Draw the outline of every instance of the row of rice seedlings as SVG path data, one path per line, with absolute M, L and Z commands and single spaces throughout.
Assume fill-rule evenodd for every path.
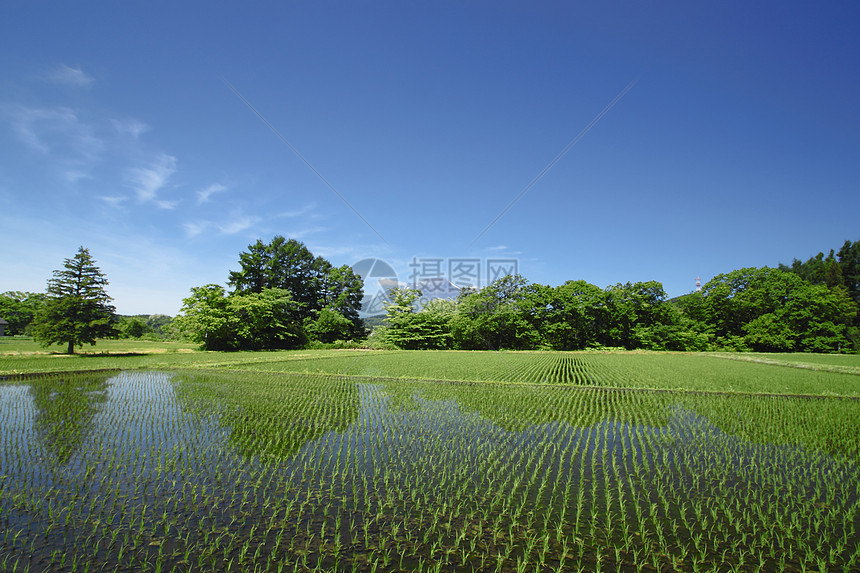
M 279 360 L 234 366 L 238 368 L 272 372 L 287 372 L 311 374 L 322 373 L 369 377 L 417 378 L 458 381 L 468 380 L 481 381 L 500 381 L 521 382 L 534 371 L 536 361 L 543 362 L 549 358 L 549 353 L 434 351 L 389 351 L 383 352 L 346 351 L 328 355 L 296 360 Z
M 713 355 L 661 353 L 585 353 L 577 353 L 577 357 L 583 362 L 597 385 L 611 387 L 700 390 L 733 393 L 759 393 L 792 395 L 847 396 L 860 397 L 857 374 L 805 370 L 737 360 L 726 360 Z
M 526 355 L 530 359 L 521 361 L 508 374 L 507 379 L 514 382 L 560 384 L 593 385 L 592 373 L 586 370 L 581 359 L 581 353 L 567 353 L 555 352 Z
M 353 352 L 346 351 L 335 353 L 318 353 L 304 359 L 289 353 L 251 362 L 225 362 L 225 366 L 274 372 L 321 373 L 368 377 L 416 378 L 458 381 L 486 381 L 575 384 L 579 385 L 626 388 L 681 389 L 726 392 L 859 396 L 855 374 L 814 371 L 727 360 L 711 355 L 657 353 L 573 352 L 560 353 L 538 352 L 421 351 Z
M 791 444 L 776 446 L 725 433 L 697 412 L 708 411 L 717 418 L 776 412 L 786 404 L 691 396 L 589 389 L 387 382 L 367 385 L 324 377 L 203 374 L 184 375 L 169 383 L 168 376 L 136 372 L 111 381 L 104 400 L 96 401 L 89 431 L 67 460 L 42 456 L 45 439 L 36 430 L 39 411 L 30 394 L 0 395 L 0 439 L 11 452 L 4 467 L 19 468 L 14 485 L 6 481 L 0 490 L 0 517 L 8 533 L 0 550 L 0 569 L 72 571 L 103 564 L 118 570 L 319 570 L 606 571 L 804 569 L 851 570 L 859 565 L 857 460 Z

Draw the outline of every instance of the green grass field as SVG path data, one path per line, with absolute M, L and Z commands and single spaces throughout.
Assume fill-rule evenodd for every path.
M 63 354 L 60 347 L 45 350 L 28 339 L 10 338 L 0 340 L 0 375 L 115 369 L 225 368 L 265 372 L 287 372 L 412 379 L 539 384 L 569 384 L 584 386 L 764 394 L 786 394 L 860 397 L 860 355 L 828 355 L 728 353 L 589 352 L 400 351 L 366 350 L 313 350 L 258 352 L 203 352 L 188 343 L 104 340 L 71 356 Z
M 177 343 L 105 341 L 73 357 L 45 351 L 26 339 L 0 339 L 0 571 L 438 571 L 487 572 L 638 571 L 860 571 L 860 356 L 653 353 L 643 352 L 448 352 L 335 350 L 228 353 L 205 352 Z

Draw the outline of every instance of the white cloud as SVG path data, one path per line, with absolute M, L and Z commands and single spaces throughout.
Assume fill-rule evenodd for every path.
M 221 184 L 212 184 L 205 188 L 198 191 L 197 194 L 198 199 L 197 200 L 198 205 L 207 202 L 213 194 L 224 191 L 228 188 Z
M 178 205 L 179 201 L 156 200 L 155 203 L 158 207 L 162 209 L 169 210 L 175 209 Z
M 292 229 L 285 233 L 285 236 L 299 240 L 303 240 L 309 235 L 321 233 L 329 230 L 329 227 L 319 226 L 312 226 L 310 227 L 305 227 L 296 229 Z
M 203 221 L 187 222 L 182 226 L 188 238 L 192 238 L 200 235 L 209 228 L 213 228 L 222 234 L 227 235 L 234 235 L 252 227 L 262 220 L 260 217 L 248 215 L 233 215 L 229 221 L 222 223 L 216 223 L 208 221 Z
M 31 150 L 52 157 L 51 166 L 59 170 L 63 178 L 70 183 L 74 183 L 81 179 L 90 177 L 90 172 L 102 159 L 106 146 L 103 140 L 96 135 L 96 128 L 88 122 L 81 120 L 74 111 L 66 107 L 44 108 L 35 108 L 23 106 L 5 106 L 0 109 L 0 113 L 8 119 L 13 131 L 24 145 Z
M 127 199 L 126 197 L 116 196 L 100 196 L 99 199 L 100 199 L 113 207 L 117 207 Z
M 93 83 L 94 79 L 79 68 L 73 68 L 64 64 L 61 64 L 48 75 L 48 79 L 53 82 L 76 87 L 88 87 Z
M 236 217 L 231 221 L 225 224 L 218 225 L 218 229 L 223 233 L 232 235 L 240 232 L 253 226 L 261 220 L 258 216 L 247 216 Z
M 88 172 L 80 170 L 74 169 L 69 169 L 64 172 L 65 179 L 71 184 L 75 184 L 82 179 L 88 179 L 92 177 Z
M 122 120 L 112 119 L 111 122 L 114 128 L 118 133 L 131 136 L 133 139 L 137 140 L 141 134 L 149 131 L 150 127 L 145 123 L 135 119 L 130 119 Z
M 49 110 L 20 107 L 12 113 L 12 126 L 14 131 L 25 144 L 32 149 L 46 154 L 51 152 L 51 148 L 40 136 L 41 129 L 38 128 L 46 122 L 57 125 L 69 125 L 78 120 L 71 111 L 65 108 Z
M 315 203 L 311 203 L 297 210 L 293 211 L 289 211 L 283 212 L 278 215 L 280 217 L 287 218 L 291 218 L 300 217 L 306 215 L 310 213 L 315 209 L 316 205 Z
M 46 140 L 55 140 L 64 135 L 73 135 L 80 132 L 80 125 L 77 117 L 70 109 L 63 107 L 48 109 L 31 108 L 20 106 L 10 112 L 12 126 L 14 131 L 24 143 L 32 149 L 47 154 L 51 152 L 54 146 L 53 142 L 49 144 Z
M 314 243 L 307 246 L 316 255 L 321 256 L 331 261 L 338 260 L 347 261 L 351 264 L 366 258 L 375 258 L 379 256 L 378 249 L 365 245 L 340 245 L 334 246 Z M 284 236 L 295 238 L 291 233 Z
M 172 174 L 176 172 L 176 158 L 166 154 L 161 154 L 155 160 L 151 166 L 132 168 L 127 171 L 127 178 L 135 192 L 140 202 L 154 202 L 163 208 L 172 208 L 170 202 L 157 201 L 157 196 L 160 190 L 165 186 Z
M 183 225 L 185 232 L 187 237 L 191 238 L 195 237 L 199 235 L 209 226 L 209 222 L 188 222 Z

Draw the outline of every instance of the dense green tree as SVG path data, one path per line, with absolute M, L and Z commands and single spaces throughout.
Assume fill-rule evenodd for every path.
M 837 253 L 842 278 L 849 295 L 860 308 L 860 241 L 846 241 Z M 855 325 L 860 326 L 860 313 L 855 319 Z
M 140 338 L 146 334 L 151 333 L 152 329 L 147 325 L 144 319 L 134 316 L 123 316 L 118 319 L 116 326 L 119 338 Z
M 309 324 L 318 319 L 320 311 L 327 308 L 348 319 L 352 324 L 349 338 L 363 336 L 363 326 L 358 314 L 363 296 L 363 279 L 348 266 L 334 267 L 324 258 L 314 256 L 303 243 L 294 239 L 287 240 L 282 236 L 275 236 L 269 244 L 260 240 L 249 246 L 248 251 L 240 253 L 239 262 L 242 270 L 229 272 L 228 285 L 234 288 L 234 294 L 260 293 L 266 289 L 282 289 L 290 292 L 294 301 L 299 304 L 301 319 Z
M 422 290 L 403 287 L 398 287 L 391 290 L 388 294 L 388 300 L 385 304 L 386 314 L 384 321 L 384 327 L 381 333 L 384 342 L 403 349 L 418 349 L 424 346 L 418 323 L 416 302 L 422 295 Z
M 850 296 L 860 310 L 860 241 L 853 242 L 847 239 L 837 253 L 832 249 L 826 257 L 822 251 L 804 262 L 795 258 L 790 266 L 779 264 L 779 270 L 791 271 L 810 283 L 825 285 L 831 288 L 845 288 Z M 860 327 L 860 312 L 853 317 L 852 323 L 856 327 Z
M 790 267 L 742 269 L 713 278 L 703 290 L 667 301 L 661 282 L 652 281 L 611 285 L 603 289 L 582 281 L 569 281 L 557 287 L 529 283 L 520 276 L 506 276 L 480 290 L 463 290 L 456 301 L 436 300 L 418 309 L 419 290 L 395 289 L 379 334 L 388 343 L 399 348 L 526 349 L 544 348 L 572 350 L 594 347 L 616 347 L 666 350 L 752 349 L 762 351 L 840 351 L 860 345 L 860 330 L 856 322 L 860 263 L 860 244 L 848 241 L 838 252 L 820 253 L 804 263 L 795 259 Z M 271 347 L 273 334 L 263 332 L 258 316 L 272 320 L 259 296 L 271 290 L 289 293 L 292 305 L 281 325 L 290 324 L 290 342 L 278 340 L 275 345 L 294 344 L 305 333 L 320 341 L 331 342 L 364 334 L 357 312 L 361 302 L 362 280 L 348 267 L 333 267 L 327 260 L 313 256 L 301 242 L 276 237 L 268 244 L 258 241 L 239 257 L 242 270 L 230 274 L 231 295 L 213 284 L 196 291 L 180 324 L 196 321 L 195 329 L 207 347 L 242 348 Z
M 300 305 L 292 299 L 291 293 L 284 289 L 263 289 L 260 293 L 252 292 L 241 295 L 228 295 L 222 286 L 212 284 L 192 289 L 192 296 L 183 300 L 182 314 L 175 319 L 182 333 L 208 350 L 249 350 L 298 348 L 307 342 L 299 312 Z
M 333 308 L 326 307 L 319 311 L 315 317 L 307 317 L 304 322 L 305 331 L 310 338 L 325 343 L 332 343 L 339 340 L 349 340 L 355 337 L 355 323 Z
M 0 294 L 0 318 L 7 320 L 6 333 L 10 335 L 22 335 L 27 333 L 28 329 L 46 298 L 46 294 L 29 292 L 11 291 Z
M 215 350 L 229 347 L 234 339 L 235 319 L 228 313 L 228 303 L 225 289 L 221 285 L 210 284 L 200 287 L 192 287 L 191 296 L 183 299 L 183 305 L 176 320 L 177 328 L 182 335 L 200 344 L 206 349 Z
M 420 289 L 401 288 L 392 289 L 389 294 L 389 300 L 386 304 L 386 316 L 380 334 L 384 342 L 403 349 L 445 349 L 451 347 L 452 338 L 450 328 L 450 322 L 456 310 L 456 304 L 451 301 L 439 299 L 431 300 L 421 309 L 417 309 L 417 302 L 423 294 Z
M 533 349 L 540 347 L 540 335 L 535 327 L 529 303 L 529 293 L 527 281 L 519 275 L 506 275 L 478 291 L 464 291 L 459 298 L 457 315 L 450 321 L 454 347 L 465 349 Z
M 822 251 L 804 262 L 795 258 L 790 267 L 780 264 L 778 270 L 793 272 L 808 282 L 814 284 L 825 284 L 828 270 L 832 264 L 837 262 L 832 249 L 826 257 Z
M 642 347 L 641 335 L 647 333 L 647 330 L 658 326 L 666 325 L 671 317 L 668 308 L 665 304 L 666 296 L 661 283 L 654 281 L 620 284 L 605 288 L 605 301 L 609 317 L 609 325 L 604 334 L 603 343 L 608 346 L 622 346 L 628 349 Z
M 145 316 L 145 322 L 148 329 L 158 337 L 163 338 L 168 338 L 173 335 L 171 327 L 173 319 L 171 316 L 160 314 L 153 314 Z
M 63 270 L 55 270 L 47 288 L 48 297 L 40 309 L 34 322 L 34 336 L 45 346 L 60 343 L 67 344 L 67 353 L 72 354 L 75 346 L 81 347 L 85 342 L 95 346 L 96 338 L 107 338 L 115 336 L 114 321 L 115 308 L 110 304 L 111 299 L 104 290 L 108 283 L 104 275 L 96 265 L 88 250 L 81 246 L 74 257 L 65 261 Z
M 363 296 L 363 279 L 348 266 L 334 267 L 326 261 L 324 265 L 318 265 L 325 268 L 325 273 L 319 278 L 317 299 L 314 309 L 307 314 L 314 320 L 318 320 L 320 313 L 326 310 L 331 311 L 326 313 L 330 317 L 335 313 L 350 322 L 348 329 L 341 329 L 341 340 L 359 338 L 364 336 L 364 327 L 357 311 L 361 308 Z
M 322 258 L 315 258 L 303 243 L 294 239 L 287 240 L 282 236 L 276 236 L 267 244 L 260 240 L 249 246 L 248 252 L 240 253 L 239 262 L 242 270 L 229 272 L 228 285 L 234 288 L 236 294 L 259 293 L 265 289 L 274 288 L 289 290 L 292 294 L 295 301 L 301 303 L 307 308 L 317 307 L 320 277 L 325 273 L 327 263 Z
M 116 325 L 119 338 L 130 338 L 163 339 L 172 338 L 175 334 L 171 326 L 173 320 L 170 316 L 161 314 L 125 316 L 119 316 Z
M 684 351 L 704 351 L 711 348 L 711 335 L 707 326 L 700 322 L 687 317 L 678 307 L 667 302 L 663 307 L 661 321 L 648 326 L 637 325 L 634 329 L 634 335 L 640 348 L 655 350 Z
M 523 304 L 529 308 L 525 315 L 539 335 L 541 345 L 557 350 L 577 350 L 596 345 L 601 334 L 608 322 L 608 313 L 603 290 L 596 286 L 583 281 L 574 281 L 570 280 L 557 287 L 534 284 L 528 285 Z
M 707 322 L 713 325 L 716 342 L 720 345 L 764 351 L 805 351 L 826 352 L 839 351 L 848 346 L 847 329 L 856 312 L 856 307 L 844 288 L 829 288 L 823 284 L 810 284 L 794 272 L 764 267 L 742 269 L 715 277 L 703 287 L 703 308 Z

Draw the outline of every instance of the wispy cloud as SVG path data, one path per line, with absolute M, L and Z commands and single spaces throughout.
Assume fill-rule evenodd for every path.
M 170 210 L 174 209 L 178 206 L 179 202 L 175 200 L 171 201 L 165 200 L 156 200 L 154 203 L 160 208 L 166 210 Z
M 158 192 L 167 184 L 169 179 L 176 171 L 176 157 L 161 153 L 149 167 L 142 167 L 132 168 L 127 171 L 127 179 L 134 190 L 140 202 L 153 202 L 160 207 L 168 209 L 175 207 L 176 203 L 157 199 Z
M 218 223 L 210 221 L 200 221 L 186 222 L 183 226 L 186 235 L 189 239 L 200 235 L 208 229 L 214 229 L 219 233 L 223 235 L 233 235 L 246 230 L 254 226 L 260 222 L 262 218 L 257 216 L 241 214 L 234 214 L 225 222 Z
M 187 237 L 192 238 L 197 236 L 201 234 L 206 228 L 210 226 L 210 223 L 203 221 L 205 222 L 189 222 L 184 224 L 183 228 L 185 231 Z
M 360 245 L 338 244 L 334 245 L 315 242 L 308 246 L 314 254 L 324 257 L 330 260 L 338 260 L 347 261 L 351 264 L 360 260 L 371 257 L 376 258 L 379 254 L 379 248 L 371 245 Z M 285 236 L 296 238 L 291 234 Z
M 60 128 L 72 126 L 77 122 L 77 118 L 72 111 L 66 108 L 46 109 L 31 108 L 20 106 L 9 111 L 13 130 L 24 143 L 33 150 L 43 153 L 50 153 L 51 147 L 42 135 L 43 127 L 48 126 L 47 130 L 55 132 Z
M 199 205 L 208 202 L 210 198 L 213 194 L 225 191 L 227 187 L 221 184 L 212 184 L 205 188 L 198 191 L 197 194 L 197 204 Z
M 77 87 L 81 87 L 85 88 L 90 86 L 94 82 L 94 78 L 85 73 L 80 67 L 73 68 L 64 64 L 60 64 L 47 75 L 48 80 L 57 83 Z
M 71 168 L 64 171 L 64 176 L 67 182 L 74 184 L 83 179 L 87 179 L 91 177 L 90 173 L 86 171 Z
M 25 144 L 32 149 L 44 153 L 51 153 L 53 149 L 63 146 L 67 146 L 87 155 L 91 155 L 103 148 L 102 142 L 94 136 L 92 127 L 79 120 L 78 116 L 70 109 L 65 107 L 49 108 L 34 108 L 22 106 L 6 108 L 14 131 Z
M 321 233 L 330 230 L 330 228 L 322 226 L 311 226 L 307 227 L 289 230 L 289 232 L 285 233 L 284 232 L 285 236 L 301 240 L 304 239 L 310 235 Z
M 292 218 L 301 217 L 307 215 L 313 211 L 316 207 L 316 203 L 311 203 L 297 210 L 291 211 L 286 211 L 279 214 L 278 217 L 287 218 Z
M 246 216 L 239 216 L 224 224 L 218 225 L 218 228 L 222 233 L 232 235 L 245 230 L 255 225 L 261 220 L 260 217 L 244 215 Z
M 90 172 L 102 158 L 106 147 L 104 142 L 96 133 L 96 127 L 78 116 L 72 109 L 66 107 L 40 108 L 13 105 L 0 107 L 0 114 L 8 120 L 13 132 L 26 147 L 32 151 L 52 157 L 52 165 L 60 170 L 64 179 L 71 183 L 90 176 Z
M 103 201 L 109 205 L 113 207 L 118 207 L 128 198 L 120 196 L 100 196 L 99 199 Z
M 133 139 L 137 140 L 141 134 L 149 131 L 150 127 L 145 123 L 135 119 L 126 119 L 124 120 L 112 119 L 111 122 L 114 128 L 118 133 L 131 136 Z

